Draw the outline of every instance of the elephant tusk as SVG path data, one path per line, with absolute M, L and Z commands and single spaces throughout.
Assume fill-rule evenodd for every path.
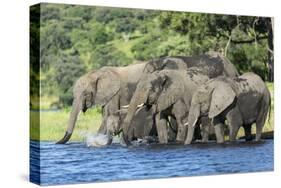
M 188 126 L 188 122 L 187 121 L 184 125 L 184 126 Z
M 193 127 L 195 127 L 197 122 L 198 121 L 195 121 L 192 126 Z
M 139 106 L 135 113 L 136 114 L 141 110 L 142 110 L 144 106 L 143 104 L 140 108 Z
M 114 112 L 117 113 L 123 114 L 127 113 L 128 109 L 120 109 Z
M 137 108 L 140 108 L 144 106 L 144 103 L 137 105 Z
M 127 105 L 121 106 L 121 108 L 129 108 L 129 104 Z

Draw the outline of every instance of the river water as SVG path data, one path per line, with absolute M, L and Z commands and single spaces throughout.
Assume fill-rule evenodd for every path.
M 52 142 L 40 142 L 30 141 L 30 148 L 31 156 L 30 163 L 30 167 L 31 181 L 39 182 L 43 185 L 65 184 L 95 182 L 144 179 L 202 175 L 209 175 L 229 173 L 239 173 L 265 171 L 270 171 L 274 170 L 273 147 L 274 140 L 266 140 L 260 143 L 250 142 L 252 143 L 240 142 L 233 144 L 217 144 L 213 143 L 205 144 L 194 144 L 189 146 L 177 145 L 161 145 L 157 144 L 134 146 L 128 148 L 115 144 L 101 148 L 87 147 L 86 143 L 82 142 L 74 142 L 64 145 L 57 145 Z M 38 153 L 40 146 L 40 154 Z

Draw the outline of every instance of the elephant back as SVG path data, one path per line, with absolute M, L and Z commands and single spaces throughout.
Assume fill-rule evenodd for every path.
M 207 53 L 202 55 L 192 56 L 178 56 L 164 57 L 147 62 L 143 70 L 144 75 L 147 74 L 152 73 L 156 71 L 167 70 L 187 70 L 194 67 L 201 69 L 202 73 L 206 75 L 210 78 L 214 78 L 218 76 L 222 76 L 222 75 L 233 78 L 239 76 L 238 72 L 233 64 L 224 56 L 217 52 L 209 52 Z
M 228 58 L 220 53 L 212 51 L 208 52 L 207 52 L 204 56 L 210 59 L 211 59 L 216 62 L 217 61 L 222 63 L 223 65 L 223 75 L 227 77 L 234 78 L 239 76 L 239 74 L 235 66 L 230 61 Z
M 251 72 L 247 72 L 237 78 L 234 78 L 234 79 L 239 87 L 240 91 L 239 92 L 241 93 L 249 91 L 254 91 L 260 94 L 263 94 L 267 88 L 265 83 L 261 78 L 261 77 L 256 74 Z

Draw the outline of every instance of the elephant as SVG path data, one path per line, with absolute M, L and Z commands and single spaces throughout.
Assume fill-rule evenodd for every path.
M 152 111 L 152 109 L 147 110 L 143 108 L 144 109 L 139 109 L 138 114 L 137 112 L 133 118 L 133 125 L 131 130 L 130 128 L 129 139 L 130 140 L 134 140 L 139 138 L 143 139 L 144 137 L 151 136 L 155 136 L 156 131 L 151 117 Z M 114 136 L 119 134 L 122 130 L 123 129 L 119 126 L 123 124 L 123 121 L 126 116 L 126 110 L 124 113 L 122 110 L 118 110 L 118 112 L 107 117 L 107 126 L 106 128 L 109 133 Z M 123 118 L 119 118 L 120 115 Z M 139 119 L 143 120 L 145 121 L 139 121 L 141 120 Z
M 242 125 L 245 133 L 246 141 L 251 140 L 251 127 L 253 123 L 256 123 L 256 134 L 255 141 L 260 141 L 262 130 L 265 123 L 268 112 L 270 108 L 270 93 L 263 80 L 257 75 L 251 72 L 248 72 L 236 78 L 231 78 L 222 76 L 212 79 L 199 87 L 193 96 L 187 122 L 188 132 L 185 144 L 190 144 L 192 140 L 194 128 L 198 125 L 197 121 L 202 117 L 208 117 L 215 128 L 216 137 L 219 144 L 224 142 L 224 123 L 226 119 L 229 130 L 229 141 L 235 141 L 239 129 Z
M 176 140 L 179 142 L 184 142 L 186 135 L 186 129 L 183 124 L 187 117 L 192 96 L 197 87 L 202 84 L 209 80 L 208 76 L 202 73 L 200 69 L 194 67 L 187 70 L 167 70 L 157 71 L 148 75 L 144 79 L 140 80 L 138 84 L 129 106 L 126 117 L 123 123 L 123 133 L 122 133 L 124 141 L 129 144 L 127 137 L 127 135 L 131 128 L 131 123 L 135 113 L 139 108 L 144 108 L 149 110 L 153 110 L 157 132 L 158 138 L 160 143 L 168 143 L 167 125 L 167 121 L 169 116 L 175 118 L 178 126 L 177 131 L 177 135 Z
M 73 89 L 73 94 L 74 98 L 66 132 L 63 138 L 56 143 L 63 144 L 67 142 L 70 138 L 73 132 L 76 122 L 78 116 L 81 111 L 86 112 L 90 108 L 94 106 L 98 105 L 102 107 L 102 122 L 100 127 L 98 131 L 99 134 L 105 134 L 108 136 L 108 140 L 107 144 L 111 144 L 112 129 L 107 131 L 107 124 L 112 124 L 117 123 L 118 126 L 121 126 L 119 124 L 122 120 L 122 116 L 115 112 L 121 109 L 120 107 L 129 103 L 138 82 L 141 77 L 143 70 L 145 66 L 145 63 L 138 63 L 130 65 L 123 67 L 115 67 L 105 66 L 98 70 L 94 70 L 80 77 L 76 82 Z M 142 118 L 138 119 L 139 123 L 146 124 L 148 127 L 152 125 L 152 120 L 149 119 L 149 114 L 145 111 L 146 118 Z M 131 134 L 137 134 L 136 136 L 147 136 L 142 134 L 144 132 L 138 133 L 135 131 Z M 130 135 L 131 139 L 136 135 Z M 115 118 L 107 118 L 111 116 Z M 118 130 L 119 128 L 115 129 Z
M 110 138 L 114 133 L 107 130 L 107 127 L 114 126 L 113 122 L 107 122 L 108 117 L 115 114 L 120 108 L 120 107 L 129 103 L 138 82 L 140 80 L 152 72 L 164 69 L 187 69 L 193 66 L 199 67 L 207 73 L 211 77 L 218 74 L 228 75 L 232 77 L 238 75 L 238 73 L 234 66 L 224 57 L 216 53 L 192 57 L 188 57 L 180 56 L 161 58 L 158 60 L 153 60 L 148 62 L 135 64 L 125 67 L 104 67 L 99 70 L 93 71 L 83 76 L 77 80 L 73 90 L 74 100 L 73 99 L 72 111 L 69 119 L 67 131 L 62 139 L 56 143 L 63 144 L 69 140 L 73 131 L 78 115 L 80 111 L 86 112 L 87 109 L 93 106 L 98 105 L 102 106 L 102 123 L 97 133 L 107 134 L 109 139 L 108 145 L 110 142 Z M 133 127 L 130 133 L 127 133 L 128 138 L 131 140 L 135 138 L 146 136 L 149 131 L 152 136 L 155 128 L 154 122 L 152 119 L 152 115 L 140 110 L 140 117 L 146 117 L 143 123 L 144 118 L 140 118 L 140 120 L 133 121 L 136 126 L 131 126 Z M 122 115 L 117 114 L 118 119 L 112 118 L 118 123 L 118 128 L 114 128 L 115 132 L 119 132 L 123 129 L 120 125 L 122 121 Z M 172 117 L 170 122 L 174 122 Z M 146 125 L 145 128 L 140 125 Z
M 213 78 L 222 75 L 230 77 L 235 77 L 239 76 L 238 72 L 233 64 L 225 57 L 215 52 L 209 52 L 209 53 L 197 56 L 179 56 L 165 57 L 149 61 L 146 65 L 143 71 L 143 76 L 141 80 L 145 79 L 155 72 L 163 70 L 187 70 L 196 68 L 200 70 L 202 74 L 206 75 L 210 78 Z M 123 127 L 127 127 L 124 131 L 129 131 L 128 127 L 133 127 L 127 124 L 132 123 L 132 117 L 128 118 L 127 117 L 127 121 Z M 160 138 L 159 140 L 164 143 L 167 142 L 167 138 L 164 136 L 166 138 Z M 127 105 L 128 107 L 136 104 L 132 99 L 130 105 Z M 177 140 L 182 140 L 183 136 L 178 136 Z M 172 133 L 171 128 L 168 132 L 170 137 L 174 137 L 169 134 Z M 171 115 L 170 119 L 172 120 L 175 118 Z M 132 116 L 133 113 L 129 112 L 129 116 Z M 124 137 L 128 137 L 127 133 L 126 132 Z M 129 144 L 128 140 L 125 138 L 125 141 Z M 162 132 L 166 131 L 165 130 L 161 132 L 165 135 L 167 134 Z M 172 125 L 168 128 L 173 127 Z M 143 86 L 138 86 L 139 88 Z M 175 130 L 177 131 L 177 126 Z M 182 128 L 178 129 L 181 130 Z M 159 128 L 160 127 L 156 125 Z M 180 134 L 183 135 L 183 133 Z M 133 99 L 136 100 L 138 99 Z M 133 111 L 135 110 L 130 110 Z
M 152 60 L 148 62 L 145 66 L 144 71 L 143 69 L 144 74 L 147 74 L 166 69 L 173 70 L 187 70 L 188 68 L 195 67 L 200 68 L 202 72 L 210 78 L 213 78 L 218 76 L 219 75 L 224 75 L 228 77 L 235 77 L 239 76 L 238 72 L 234 65 L 224 56 L 219 53 L 215 52 L 209 52 L 207 53 L 202 55 L 192 56 L 178 56 L 164 57 L 157 59 Z

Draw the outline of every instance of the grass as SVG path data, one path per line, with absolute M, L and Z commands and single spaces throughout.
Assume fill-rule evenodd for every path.
M 30 137 L 32 140 L 51 141 L 57 141 L 63 137 L 67 127 L 67 124 L 70 113 L 70 108 L 69 108 L 58 111 L 30 111 Z M 89 109 L 85 114 L 81 113 L 78 118 L 77 123 L 71 138 L 72 141 L 82 141 L 87 133 L 96 133 L 101 123 L 101 115 L 98 109 Z M 274 94 L 273 96 L 274 87 L 273 83 L 266 83 L 271 93 L 271 112 L 269 121 L 267 120 L 263 130 L 263 132 L 274 131 Z M 44 106 L 42 109 L 47 109 L 47 105 L 51 103 L 54 99 L 52 97 L 49 101 L 44 97 L 40 104 Z M 244 136 L 244 132 L 242 128 L 238 132 L 238 137 Z M 255 126 L 253 126 L 252 132 L 255 133 Z
M 69 120 L 70 111 L 69 109 L 65 109 L 60 111 L 30 111 L 31 120 L 30 123 L 30 137 L 32 140 L 51 141 L 57 141 L 63 137 L 65 133 L 67 126 L 68 118 Z M 99 127 L 101 123 L 101 115 L 97 109 L 90 109 L 84 114 L 82 113 L 80 114 L 71 139 L 73 141 L 82 141 L 87 133 L 95 133 Z M 41 133 L 39 135 L 39 128 Z M 40 124 L 40 128 L 39 127 Z

